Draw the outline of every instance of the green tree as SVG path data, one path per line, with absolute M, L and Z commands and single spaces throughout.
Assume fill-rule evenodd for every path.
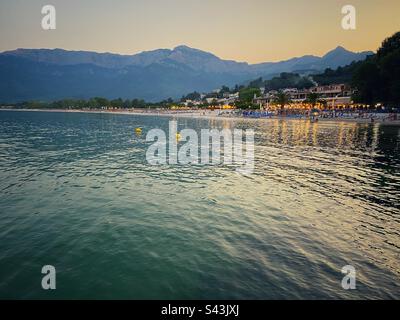
M 124 100 L 123 104 L 123 108 L 126 109 L 128 109 L 132 107 L 132 103 L 129 99 L 125 99 L 127 100 Z
M 106 107 L 110 106 L 110 104 L 109 100 L 101 97 L 96 97 L 92 99 L 89 100 L 93 102 L 90 103 L 91 106 L 92 104 L 94 108 Z
M 191 93 L 190 93 L 185 96 L 182 97 L 181 100 L 183 102 L 187 100 L 191 100 L 195 101 L 196 100 L 200 100 L 201 94 L 195 91 Z
M 250 103 L 252 102 L 254 97 L 260 96 L 261 92 L 259 88 L 254 88 L 248 87 L 250 88 L 244 88 L 239 91 L 239 98 L 242 102 L 246 103 Z
M 231 92 L 230 91 L 229 87 L 228 87 L 224 85 L 224 87 L 223 85 L 220 91 L 221 94 L 227 93 Z
M 123 106 L 123 100 L 120 98 L 116 99 L 114 99 L 110 101 L 111 106 L 115 108 L 122 108 Z
M 285 106 L 291 102 L 290 96 L 286 93 L 282 91 L 280 91 L 274 96 L 273 103 L 280 106 L 281 112 L 283 112 Z
M 259 78 L 250 82 L 248 87 L 255 88 L 259 88 L 264 87 L 264 82 L 262 77 L 259 77 Z
M 131 103 L 132 107 L 135 108 L 142 108 L 146 107 L 146 102 L 144 100 L 138 99 L 133 99 Z
M 313 109 L 318 103 L 324 103 L 324 101 L 320 99 L 320 94 L 319 94 L 315 92 L 311 92 L 307 97 L 306 102 L 311 104 Z
M 381 96 L 381 77 L 379 69 L 374 59 L 370 61 L 367 61 L 359 66 L 353 76 L 352 85 L 357 88 L 357 90 L 353 97 L 356 102 L 360 102 L 369 104 L 373 104 L 379 100 Z
M 384 40 L 376 55 L 368 58 L 357 68 L 353 75 L 352 84 L 357 90 L 354 99 L 355 101 L 373 104 L 377 102 L 382 102 L 389 106 L 396 106 L 400 104 L 400 32 L 397 32 L 392 36 Z
M 380 100 L 384 102 L 389 105 L 397 106 L 400 102 L 400 32 L 393 36 L 387 43 L 383 43 L 390 47 L 391 51 L 385 48 L 384 54 L 378 51 L 377 58 L 378 56 L 378 66 L 380 69 L 382 85 L 381 94 L 382 96 Z

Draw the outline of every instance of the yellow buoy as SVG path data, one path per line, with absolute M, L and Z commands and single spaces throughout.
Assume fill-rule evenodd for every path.
M 142 129 L 138 127 L 139 128 L 135 128 L 135 132 L 137 133 L 141 133 L 142 131 Z
M 181 137 L 180 133 L 178 133 L 176 134 L 176 138 L 178 141 L 182 138 Z

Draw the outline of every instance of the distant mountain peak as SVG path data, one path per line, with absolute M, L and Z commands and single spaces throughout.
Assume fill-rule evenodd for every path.
M 347 49 L 340 45 L 339 45 L 332 51 L 349 51 Z
M 336 48 L 329 51 L 324 55 L 321 57 L 324 58 L 336 55 L 348 54 L 354 54 L 354 53 L 348 50 L 342 46 L 337 46 Z
M 173 50 L 175 51 L 179 51 L 186 50 L 191 51 L 193 50 L 200 51 L 200 50 L 192 48 L 186 45 L 180 45 L 176 46 Z
M 179 45 L 172 50 L 172 54 L 177 53 L 181 53 L 187 55 L 193 55 L 199 57 L 216 59 L 220 59 L 218 57 L 213 54 L 209 52 L 194 48 L 192 48 L 186 45 Z
M 339 45 L 334 49 L 326 53 L 322 58 L 328 57 L 336 55 L 365 55 L 374 54 L 372 53 L 374 52 L 370 51 L 354 52 L 347 49 L 342 46 Z

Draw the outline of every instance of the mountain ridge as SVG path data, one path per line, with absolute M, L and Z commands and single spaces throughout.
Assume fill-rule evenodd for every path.
M 303 59 L 315 59 L 326 58 L 338 52 L 357 55 L 373 54 L 373 51 L 369 51 L 353 52 L 348 50 L 341 46 L 337 46 L 336 48 L 329 51 L 322 56 L 307 54 L 300 56 L 298 56 L 288 59 L 276 61 L 269 61 L 265 62 L 251 63 L 229 59 L 222 59 L 212 53 L 184 45 L 179 45 L 171 49 L 164 48 L 144 51 L 132 54 L 123 54 L 107 52 L 102 52 L 79 50 L 70 50 L 59 48 L 47 49 L 49 48 L 41 48 L 37 49 L 29 48 L 18 48 L 14 50 L 9 50 L 0 52 L 0 55 L 5 55 L 24 56 L 33 60 L 32 53 L 36 55 L 41 52 L 49 53 L 53 54 L 64 53 L 79 55 L 89 55 L 104 56 L 126 59 L 131 58 L 135 63 L 135 59 L 147 55 L 164 54 L 164 56 L 173 54 L 184 51 L 197 53 L 223 61 L 230 62 L 252 66 L 271 64 L 276 64 L 289 61 Z
M 363 59 L 372 52 L 351 52 L 339 46 L 320 57 L 311 55 L 307 55 L 277 62 L 268 62 L 252 64 L 222 59 L 211 53 L 183 45 L 170 49 L 159 49 L 128 55 L 59 49 L 27 49 L 21 48 L 0 53 L 0 87 L 0 101 L 14 102 L 29 99 L 38 99 L 49 100 L 63 98 L 88 98 L 92 95 L 99 95 L 108 98 L 141 98 L 150 101 L 156 101 L 170 97 L 177 98 L 191 91 L 209 91 L 224 85 L 230 86 L 261 76 L 267 79 L 282 72 L 295 72 L 299 70 L 306 73 L 323 71 L 327 68 L 335 68 Z

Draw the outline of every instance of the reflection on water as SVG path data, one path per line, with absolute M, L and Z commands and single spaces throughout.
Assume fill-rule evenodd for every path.
M 399 298 L 400 286 L 400 187 L 399 126 L 387 124 L 372 124 L 244 119 L 234 120 L 177 118 L 178 129 L 229 128 L 255 128 L 255 170 L 253 175 L 241 176 L 230 166 L 147 166 L 145 152 L 149 144 L 145 140 L 145 133 L 152 128 L 168 129 L 169 117 L 20 112 L 0 112 L 0 202 L 2 223 L 0 227 L 0 297 L 37 298 L 257 298 Z M 57 291 L 50 294 L 37 287 L 40 270 L 43 264 L 54 264 L 58 270 Z M 357 290 L 347 291 L 341 288 L 341 267 L 352 264 L 357 270 Z M 134 127 L 143 127 L 143 135 L 134 134 Z

